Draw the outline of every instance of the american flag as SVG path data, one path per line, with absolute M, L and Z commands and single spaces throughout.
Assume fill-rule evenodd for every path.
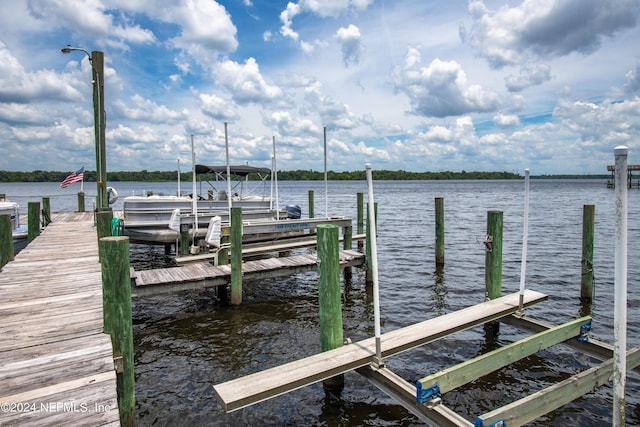
M 74 183 L 83 181 L 84 167 L 81 168 L 81 169 L 76 172 L 72 173 L 64 179 L 64 180 L 60 185 L 60 187 L 65 188 L 71 184 Z

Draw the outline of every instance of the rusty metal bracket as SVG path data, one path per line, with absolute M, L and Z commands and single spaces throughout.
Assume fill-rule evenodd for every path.
M 493 251 L 493 236 L 489 235 L 487 235 L 487 236 L 484 242 L 483 242 L 485 246 L 486 251 L 490 253 Z

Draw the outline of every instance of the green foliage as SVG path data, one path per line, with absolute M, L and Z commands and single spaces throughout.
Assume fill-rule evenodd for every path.
M 410 172 L 402 170 L 395 171 L 383 170 L 374 170 L 374 179 L 379 180 L 492 180 L 523 179 L 522 175 L 510 172 L 470 172 L 464 170 L 460 172 L 447 171 L 433 172 Z M 128 171 L 108 172 L 107 177 L 108 182 L 128 181 L 133 182 L 176 182 L 177 178 L 175 171 L 151 171 L 143 170 L 135 172 Z M 62 182 L 72 171 L 61 172 L 57 171 L 49 171 L 13 172 L 0 170 L 0 182 Z M 278 179 L 284 181 L 320 181 L 324 179 L 324 172 L 310 170 L 295 170 L 291 171 L 278 171 Z M 362 170 L 341 172 L 327 171 L 327 180 L 366 180 L 366 172 Z M 583 178 L 608 179 L 608 175 L 542 175 L 531 178 L 563 178 L 578 179 Z M 96 171 L 85 171 L 85 181 L 96 182 Z M 192 178 L 191 172 L 181 173 L 181 181 L 190 182 Z M 213 175 L 203 175 L 201 179 L 212 179 Z

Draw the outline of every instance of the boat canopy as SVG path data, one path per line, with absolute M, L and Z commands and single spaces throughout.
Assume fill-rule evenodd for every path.
M 229 168 L 232 175 L 242 176 L 243 177 L 253 173 L 260 174 L 270 174 L 271 172 L 270 168 L 247 166 L 249 165 L 230 165 Z M 211 173 L 222 174 L 226 174 L 227 170 L 227 166 L 209 166 L 197 164 L 195 170 L 197 174 L 204 174 Z

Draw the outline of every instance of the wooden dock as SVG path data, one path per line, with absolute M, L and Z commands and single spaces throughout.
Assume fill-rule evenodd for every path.
M 54 215 L 50 224 L 0 272 L 0 357 L 2 361 L 0 368 L 0 425 L 40 426 L 57 425 L 120 425 L 116 391 L 116 376 L 111 339 L 103 333 L 102 280 L 98 254 L 97 236 L 92 213 L 76 213 L 68 212 Z
M 231 279 L 231 265 L 215 266 L 206 262 L 200 262 L 178 267 L 136 271 L 132 274 L 132 296 L 140 296 L 194 289 L 199 289 L 229 284 Z M 308 254 L 284 257 L 263 259 L 243 262 L 242 267 L 243 281 L 280 277 L 302 272 L 312 271 L 317 268 L 318 260 L 316 254 Z M 342 250 L 339 255 L 341 267 L 362 266 L 366 259 L 363 253 L 351 250 Z

